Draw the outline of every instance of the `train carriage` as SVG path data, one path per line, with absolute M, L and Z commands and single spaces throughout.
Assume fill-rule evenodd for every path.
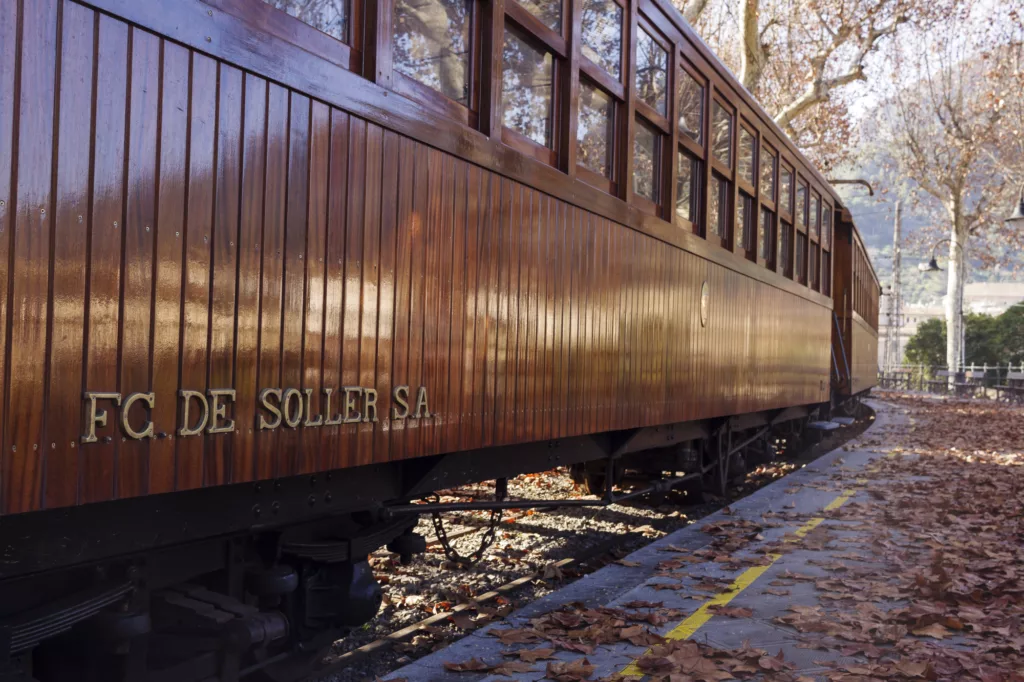
M 332 641 L 373 616 L 381 598 L 365 557 L 388 542 L 404 555 L 417 549 L 412 502 L 446 486 L 568 465 L 612 502 L 624 467 L 651 473 L 653 491 L 677 484 L 724 487 L 745 456 L 770 456 L 770 435 L 827 415 L 837 402 L 871 388 L 877 332 L 877 282 L 842 200 L 665 0 L 322 0 L 3 0 L 0 4 L 0 375 L 4 388 L 0 461 L 0 680 L 189 680 L 298 679 Z

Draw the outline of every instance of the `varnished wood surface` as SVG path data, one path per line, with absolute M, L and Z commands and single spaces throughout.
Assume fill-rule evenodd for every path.
M 878 369 L 878 332 L 870 327 L 860 316 L 855 313 L 850 323 L 851 393 L 856 394 L 871 388 L 877 384 Z
M 0 249 L 11 257 L 0 258 L 0 323 L 4 324 L 2 509 L 9 513 L 266 478 L 460 450 L 731 414 L 827 400 L 831 311 L 826 298 L 778 285 L 634 229 L 263 77 L 68 0 L 0 3 L 0 99 L 0 161 Z M 322 387 L 373 386 L 383 396 L 379 423 L 257 430 L 257 395 L 264 387 L 312 388 L 316 409 Z M 113 408 L 97 443 L 82 444 L 83 391 L 146 392 L 156 392 L 156 409 L 134 408 L 137 422 L 151 418 L 158 438 L 125 439 Z M 235 388 L 234 433 L 179 438 L 182 417 L 178 389 Z M 428 387 L 432 417 L 392 422 L 385 399 L 396 385 Z M 706 281 L 711 295 L 707 327 L 699 321 L 700 290 Z

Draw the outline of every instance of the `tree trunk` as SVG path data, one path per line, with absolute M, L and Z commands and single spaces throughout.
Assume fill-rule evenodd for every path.
M 947 293 L 945 305 L 947 336 L 946 361 L 948 371 L 959 371 L 964 357 L 962 346 L 963 314 L 963 293 L 965 281 L 966 264 L 965 260 L 966 236 L 955 228 L 951 232 L 949 248 Z

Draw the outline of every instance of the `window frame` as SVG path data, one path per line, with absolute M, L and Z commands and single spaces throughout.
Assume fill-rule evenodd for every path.
M 670 153 L 674 150 L 673 142 L 677 136 L 673 134 L 672 122 L 676 107 L 673 97 L 675 89 L 676 48 L 657 26 L 657 17 L 644 16 L 647 10 L 652 8 L 644 8 L 643 12 L 634 3 L 630 28 L 628 72 L 625 84 L 630 95 L 628 105 L 630 115 L 626 122 L 628 126 L 626 164 L 625 184 L 626 202 L 643 212 L 672 222 L 674 210 L 675 155 Z M 637 44 L 640 30 L 644 30 L 654 41 L 666 51 L 666 116 L 662 115 L 639 97 L 636 86 Z M 655 131 L 657 166 L 655 179 L 658 201 L 654 202 L 633 192 L 633 176 L 635 164 L 634 152 L 637 128 L 640 119 Z M 666 157 L 671 160 L 666 174 Z
M 609 165 L 610 176 L 604 176 L 586 167 L 579 163 L 578 144 L 579 96 L 574 97 L 573 107 L 575 116 L 575 122 L 573 126 L 573 153 L 576 177 L 584 182 L 613 196 L 620 196 L 620 153 L 616 143 L 620 137 L 622 104 L 619 99 L 580 70 L 578 90 L 582 92 L 584 80 L 588 81 L 592 87 L 606 95 L 611 101 L 612 122 L 611 127 L 614 132 L 608 144 L 610 154 Z
M 364 59 L 367 52 L 364 47 L 364 28 L 367 12 L 363 0 L 350 0 L 349 34 L 348 41 L 342 41 L 295 17 L 280 9 L 275 8 L 263 0 L 204 0 L 205 4 L 225 12 L 263 32 L 309 51 L 317 56 L 348 71 L 364 74 Z
M 531 13 L 511 0 L 507 0 L 500 42 L 495 45 L 496 50 L 499 44 L 503 53 L 506 32 L 510 32 L 537 49 L 552 55 L 551 146 L 542 145 L 519 132 L 505 126 L 503 120 L 503 84 L 504 62 L 500 60 L 494 76 L 498 93 L 496 117 L 500 140 L 507 146 L 549 165 L 558 167 L 564 132 L 563 119 L 567 112 L 562 109 L 563 64 L 567 58 L 566 42 Z M 555 42 L 545 42 L 545 37 Z M 563 19 L 563 29 L 566 23 Z
M 620 28 L 620 54 L 619 75 L 617 79 L 591 60 L 583 53 L 582 17 L 580 21 L 580 34 L 576 41 L 579 45 L 579 68 L 581 72 L 610 92 L 620 100 L 624 99 L 626 94 L 623 82 L 629 70 L 630 58 L 630 51 L 627 28 L 630 18 L 630 11 L 626 0 L 611 0 L 622 9 L 622 24 Z M 574 12 L 577 8 L 575 3 L 570 2 Z M 576 24 L 575 17 L 571 17 L 574 28 Z M 578 9 L 582 14 L 582 1 Z
M 760 136 L 757 127 L 749 123 L 745 116 L 741 115 L 737 117 L 739 124 L 736 128 L 735 141 L 736 184 L 740 189 L 744 190 L 756 200 L 759 195 L 759 158 Z M 753 141 L 752 145 L 753 157 L 751 161 L 755 178 L 753 186 L 747 179 L 742 177 L 739 170 L 740 152 L 740 138 L 744 130 L 750 135 Z
M 714 139 L 708 139 L 709 158 L 714 169 L 727 178 L 731 183 L 735 184 L 735 179 L 737 147 L 737 112 L 733 105 L 719 96 L 717 87 L 713 92 L 708 109 L 709 119 L 709 138 L 714 138 L 714 107 L 716 103 L 731 116 L 731 127 L 729 157 L 730 163 L 727 167 L 718 159 L 714 152 Z

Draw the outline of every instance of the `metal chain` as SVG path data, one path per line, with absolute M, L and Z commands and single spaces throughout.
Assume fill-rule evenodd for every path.
M 451 544 L 446 531 L 441 514 L 436 512 L 432 514 L 432 521 L 438 541 L 447 557 L 450 561 L 468 566 L 478 563 L 496 539 L 496 532 L 503 516 L 502 510 L 492 510 L 488 526 L 476 550 L 468 556 L 461 555 Z M 432 496 L 435 503 L 441 500 L 435 492 Z M 499 500 L 504 498 L 503 492 L 499 489 L 497 496 Z

